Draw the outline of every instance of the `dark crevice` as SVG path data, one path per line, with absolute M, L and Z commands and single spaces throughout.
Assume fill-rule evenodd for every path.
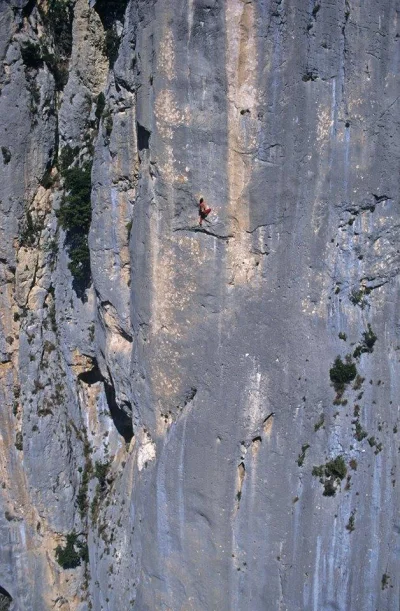
M 241 498 L 242 498 L 242 490 L 246 471 L 244 462 L 243 461 L 239 463 L 237 470 L 237 483 L 235 500 L 236 502 L 235 513 L 239 510 Z
M 113 27 L 116 20 L 122 22 L 123 20 L 128 0 L 96 0 L 94 8 L 98 14 L 102 22 L 104 29 L 108 30 Z
M 0 611 L 8 611 L 10 608 L 11 604 L 13 600 L 11 596 L 7 591 L 6 589 L 0 586 Z
M 120 37 L 117 26 L 116 27 L 117 22 L 123 22 L 128 0 L 97 0 L 95 3 L 94 8 L 101 20 L 105 31 L 105 42 L 104 49 L 109 61 L 110 68 L 112 69 L 118 57 L 120 42 Z
M 318 80 L 319 77 L 316 71 L 308 70 L 302 78 L 303 82 L 308 82 L 312 81 L 313 82 L 317 80 Z
M 124 439 L 126 443 L 129 443 L 134 435 L 133 431 L 132 416 L 119 406 L 116 400 L 115 389 L 113 383 L 109 383 L 104 379 L 104 388 L 111 417 L 118 432 Z M 128 402 L 126 405 L 126 409 L 131 411 L 131 406 Z
M 149 141 L 151 134 L 151 132 L 149 131 L 138 122 L 137 123 L 137 142 L 138 150 L 140 151 L 149 149 Z
M 92 369 L 81 373 L 78 375 L 78 379 L 84 383 L 88 385 L 92 385 L 99 382 L 103 382 L 103 377 L 98 366 L 97 361 L 94 361 L 94 365 Z
M 2 145 L 1 150 L 3 158 L 3 162 L 6 166 L 11 160 L 12 156 L 10 151 L 7 147 L 3 147 Z
M 391 199 L 389 196 L 383 195 L 380 196 L 373 193 L 372 194 L 375 200 L 375 203 L 380 203 L 384 201 L 390 200 Z
M 30 16 L 36 4 L 36 0 L 28 0 L 27 4 L 23 7 L 22 12 L 23 16 L 27 18 Z M 1 606 L 0 609 L 1 611 Z
M 104 386 L 107 403 L 110 411 L 110 415 L 118 432 L 124 439 L 126 443 L 130 442 L 133 436 L 133 428 L 131 416 L 131 405 L 127 402 L 124 407 L 120 407 L 117 402 L 114 386 L 110 377 L 111 382 L 107 381 L 101 373 L 97 360 L 93 357 L 92 361 L 93 365 L 92 369 L 83 372 L 78 375 L 78 379 L 85 384 L 90 386 L 97 383 L 102 382 Z
M 264 427 L 268 421 L 276 415 L 274 414 L 276 413 L 272 412 L 263 420 L 263 423 Z

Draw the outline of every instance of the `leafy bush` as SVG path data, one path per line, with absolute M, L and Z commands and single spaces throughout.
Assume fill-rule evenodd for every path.
M 324 414 L 322 413 L 320 416 L 319 420 L 314 424 L 314 431 L 317 432 L 320 428 L 324 426 L 325 418 Z
M 303 444 L 301 450 L 301 454 L 298 456 L 297 463 L 300 468 L 303 465 L 305 458 L 307 450 L 310 448 L 310 444 L 306 443 L 307 444 Z
M 352 381 L 356 377 L 357 373 L 356 365 L 352 361 L 349 355 L 346 358 L 346 362 L 343 362 L 340 356 L 336 358 L 333 366 L 330 370 L 330 378 L 337 392 L 343 392 L 346 384 Z
M 73 149 L 69 144 L 63 147 L 60 153 L 59 158 L 59 167 L 62 174 L 65 175 L 66 170 L 70 167 L 77 157 L 79 153 L 79 148 L 78 146 Z
M 90 199 L 91 193 L 91 164 L 87 163 L 82 168 L 76 167 L 65 171 L 65 188 L 68 193 L 61 206 L 58 215 L 62 227 L 67 231 L 74 232 L 82 230 L 86 234 L 88 233 L 91 220 L 91 203 Z
M 103 490 L 106 486 L 106 482 L 107 474 L 109 470 L 110 466 L 110 462 L 100 463 L 102 462 L 96 461 L 95 466 L 94 474 L 95 476 L 99 481 L 100 486 Z
M 364 343 L 369 352 L 372 352 L 373 350 L 374 345 L 377 340 L 377 337 L 373 331 L 370 324 L 368 324 L 367 329 L 368 330 L 363 333 Z
M 354 531 L 355 529 L 355 512 L 353 511 L 350 515 L 348 523 L 347 522 L 346 528 L 350 533 Z
M 361 441 L 367 437 L 368 435 L 367 431 L 365 431 L 359 421 L 357 420 L 355 423 L 355 433 L 354 437 L 358 440 L 356 441 Z
M 78 533 L 72 532 L 66 535 L 66 543 L 65 547 L 57 546 L 55 553 L 56 559 L 59 565 L 64 569 L 72 569 L 81 565 L 81 561 L 88 562 L 88 549 L 87 544 L 78 540 Z
M 84 235 L 76 235 L 71 239 L 69 247 L 69 254 L 70 262 L 68 266 L 76 282 L 85 287 L 89 286 L 90 282 L 90 252 L 88 244 L 88 237 Z
M 107 476 L 110 466 L 110 462 L 103 463 L 96 461 L 94 470 L 94 474 L 98 481 L 95 492 L 95 495 L 92 501 L 91 508 L 91 513 L 92 521 L 95 522 L 97 521 L 99 512 L 100 504 L 106 494 L 107 490 L 107 482 L 110 483 L 110 480 L 107 481 Z
M 90 283 L 90 253 L 88 243 L 88 236 L 91 220 L 91 163 L 87 161 L 82 168 L 76 167 L 65 170 L 65 188 L 68 193 L 61 204 L 58 216 L 61 225 L 66 232 L 67 246 L 70 259 L 69 268 L 76 282 L 79 286 L 79 292 L 83 292 Z
M 118 56 L 119 45 L 120 43 L 120 39 L 114 27 L 106 31 L 104 47 L 104 51 L 109 60 L 109 64 L 112 69 Z
M 50 52 L 43 44 L 33 43 L 27 40 L 21 48 L 21 53 L 25 66 L 34 69 L 39 69 L 45 63 L 50 71 L 53 75 L 55 82 L 55 87 L 57 91 L 61 91 L 67 83 L 69 74 L 68 69 L 68 59 L 58 51 L 54 53 Z
M 334 459 L 325 464 L 325 475 L 328 477 L 333 477 L 337 479 L 343 480 L 347 473 L 347 468 L 343 457 L 340 455 Z
M 19 237 L 20 246 L 29 247 L 33 246 L 43 226 L 42 222 L 38 221 L 34 221 L 31 213 L 27 210 L 26 216 L 21 227 Z
M 85 466 L 83 473 L 82 479 L 76 499 L 76 504 L 79 510 L 82 520 L 86 515 L 88 507 L 88 489 L 91 473 L 91 464 L 89 460 Z
M 357 305 L 361 307 L 361 309 L 364 309 L 367 304 L 367 299 L 366 301 L 365 296 L 366 290 L 362 287 L 358 289 L 354 288 L 353 288 L 350 294 L 349 298 L 351 303 L 355 306 Z
M 68 60 L 64 58 L 58 53 L 51 53 L 44 49 L 43 54 L 43 59 L 48 67 L 50 71 L 53 75 L 55 83 L 55 87 L 57 91 L 61 91 L 67 83 L 69 75 L 68 66 Z
M 61 91 L 64 87 L 68 79 L 68 60 L 71 54 L 72 48 L 72 37 L 73 3 L 71 0 L 48 0 L 47 7 L 47 11 L 43 8 L 45 4 L 39 4 L 38 9 L 41 15 L 45 28 L 45 35 L 37 42 L 27 41 L 22 44 L 21 53 L 24 63 L 28 68 L 39 69 L 45 63 L 54 77 L 56 90 Z M 54 50 L 50 52 L 49 47 Z
M 355 349 L 353 355 L 354 358 L 358 358 L 361 354 L 368 353 L 372 353 L 374 345 L 377 340 L 377 337 L 373 331 L 369 323 L 367 330 L 363 334 L 363 340 Z
M 40 45 L 31 41 L 26 41 L 22 44 L 21 51 L 21 55 L 24 63 L 27 68 L 37 69 L 43 65 L 43 61 L 41 49 Z
M 323 496 L 333 496 L 336 494 L 337 486 L 346 476 L 347 472 L 347 468 L 343 457 L 340 455 L 328 462 L 324 465 L 314 466 L 312 471 L 312 475 L 319 478 L 324 487 Z
M 72 50 L 72 32 L 73 6 L 71 0 L 49 0 L 48 9 L 45 20 L 52 32 L 55 45 L 60 55 L 66 57 L 70 57 Z

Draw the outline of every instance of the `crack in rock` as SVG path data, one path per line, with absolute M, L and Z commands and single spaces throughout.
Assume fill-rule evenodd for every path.
M 230 238 L 234 238 L 234 235 L 232 234 L 223 235 L 215 233 L 202 227 L 196 226 L 185 226 L 183 227 L 179 227 L 175 229 L 174 228 L 174 232 L 183 231 L 187 231 L 195 233 L 203 233 L 222 240 L 229 240 Z

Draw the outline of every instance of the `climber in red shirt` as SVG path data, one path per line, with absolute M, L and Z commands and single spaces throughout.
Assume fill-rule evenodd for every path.
M 199 203 L 199 226 L 202 226 L 202 222 L 207 219 L 207 217 L 211 211 L 211 209 L 207 204 L 201 196 Z

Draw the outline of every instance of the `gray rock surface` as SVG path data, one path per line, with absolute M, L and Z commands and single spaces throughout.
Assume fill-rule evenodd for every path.
M 0 534 L 0 605 L 11 595 L 11 610 L 266 611 L 391 611 L 399 606 L 399 499 L 397 475 L 399 446 L 399 226 L 400 91 L 398 85 L 400 3 L 392 0 L 289 1 L 283 0 L 137 0 L 124 3 L 43 1 L 0 3 Z M 71 237 L 62 220 L 69 171 L 90 162 L 91 169 L 90 285 L 80 285 L 71 269 Z M 57 560 L 73 532 L 76 568 L 62 567 Z M 213 209 L 203 229 L 198 228 L 197 201 L 202 195 Z M 349 382 L 334 386 L 336 357 L 340 356 Z M 73 10 L 70 47 L 68 18 L 59 23 L 53 10 Z

